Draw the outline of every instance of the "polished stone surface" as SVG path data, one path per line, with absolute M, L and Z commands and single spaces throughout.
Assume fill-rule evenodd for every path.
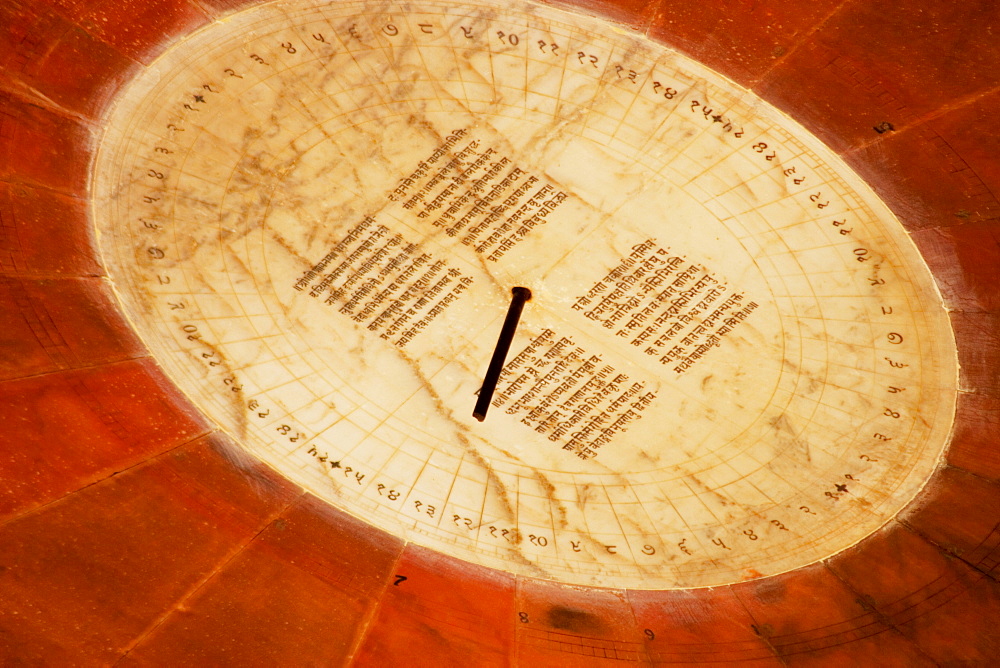
M 584 18 L 535 6 L 342 4 L 332 7 L 305 2 L 272 4 L 234 15 L 177 43 L 121 94 L 109 113 L 94 166 L 92 210 L 109 273 L 137 330 L 184 392 L 234 438 L 314 494 L 407 540 L 491 567 L 579 584 L 666 588 L 716 585 L 780 573 L 826 558 L 879 528 L 913 497 L 937 465 L 951 428 L 957 375 L 950 323 L 926 267 L 899 222 L 838 157 L 780 111 L 682 55 Z M 532 291 L 486 422 L 472 420 L 472 408 L 514 286 Z

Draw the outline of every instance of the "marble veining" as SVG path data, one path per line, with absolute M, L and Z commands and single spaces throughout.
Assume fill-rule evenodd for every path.
M 795 122 L 715 73 L 677 53 L 589 18 L 527 3 L 351 2 L 273 2 L 230 16 L 180 41 L 136 77 L 111 108 L 92 171 L 92 211 L 102 251 L 126 314 L 164 368 L 198 406 L 251 452 L 322 499 L 411 541 L 481 564 L 570 583 L 658 589 L 717 585 L 784 572 L 826 558 L 877 530 L 911 499 L 937 465 L 954 419 L 956 372 L 953 334 L 929 273 L 898 221 L 849 167 Z M 487 420 L 475 421 L 471 412 L 514 285 L 532 290 Z

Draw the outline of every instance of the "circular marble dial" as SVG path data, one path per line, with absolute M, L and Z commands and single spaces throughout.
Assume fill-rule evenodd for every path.
M 92 212 L 104 258 L 127 315 L 172 379 L 204 412 L 253 453 L 324 500 L 400 537 L 479 564 L 571 583 L 644 588 L 712 586 L 787 571 L 829 556 L 875 531 L 911 499 L 937 464 L 951 430 L 957 364 L 949 322 L 928 271 L 898 221 L 847 166 L 803 128 L 749 92 L 675 52 L 599 21 L 529 4 L 272 2 L 228 17 L 175 44 L 131 83 L 110 110 L 92 172 Z M 472 415 L 514 286 L 531 290 L 485 421 Z

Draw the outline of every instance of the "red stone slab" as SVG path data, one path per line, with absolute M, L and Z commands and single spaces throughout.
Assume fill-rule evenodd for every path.
M 138 637 L 251 540 L 272 517 L 289 503 L 296 491 L 259 465 L 254 465 L 221 442 L 201 441 L 167 453 L 143 466 L 112 477 L 27 516 L 0 526 L 0 617 L 6 656 L 16 656 L 22 665 L 100 665 L 112 663 Z
M 843 156 L 875 189 L 910 229 L 959 226 L 969 223 L 980 224 L 1000 221 L 1000 202 L 997 194 L 1000 190 L 1000 134 L 983 132 L 982 128 L 990 124 L 1000 108 L 1000 90 L 947 110 L 909 129 L 887 132 L 874 142 Z
M 63 14 L 89 33 L 114 47 L 127 56 L 140 62 L 148 64 L 175 40 L 193 31 L 210 20 L 208 15 L 198 4 L 183 0 L 48 0 Z
M 1000 396 L 1000 313 L 967 312 L 956 311 L 949 313 L 957 342 L 960 371 L 959 386 L 963 390 L 986 394 L 993 396 Z
M 138 68 L 138 64 L 118 51 L 39 3 L 26 0 L 6 0 L 0 8 L 0 56 L 7 64 L 4 71 L 15 89 L 25 97 L 33 97 L 43 106 L 64 110 L 91 118 L 97 118 L 112 95 Z
M 997 88 L 996 63 L 1000 61 L 1000 42 L 993 33 L 999 20 L 993 3 L 969 3 L 950 0 L 904 0 L 889 7 L 877 2 L 848 2 L 805 42 L 766 75 L 755 90 L 794 116 L 839 151 L 866 144 L 879 136 L 873 128 L 887 122 L 899 131 L 957 101 L 975 97 Z
M 0 276 L 0 344 L 6 353 L 0 360 L 0 379 L 23 377 L 63 369 L 99 364 L 144 356 L 144 347 L 119 312 L 107 282 L 98 278 L 28 279 Z
M 867 609 L 862 600 L 822 564 L 815 564 L 785 574 L 732 586 L 734 591 L 755 621 L 755 628 L 787 663 L 801 665 L 847 665 L 863 656 L 889 656 L 905 666 L 935 666 L 920 654 L 916 647 L 896 631 L 885 624 L 871 610 Z
M 25 182 L 57 190 L 80 197 L 84 196 L 90 157 L 91 128 L 79 121 L 60 115 L 7 93 L 0 92 L 0 181 Z
M 344 665 L 375 608 L 403 543 L 309 497 L 305 497 L 269 525 L 264 532 L 174 611 L 129 653 L 124 665 Z
M 57 333 L 49 315 L 44 309 L 36 309 L 25 286 L 32 282 L 0 276 L 0 347 L 3 351 L 0 361 L 0 379 L 8 379 L 40 374 L 69 367 L 65 360 L 69 344 Z M 45 323 L 35 314 L 41 310 Z
M 646 637 L 636 625 L 624 590 L 577 587 L 528 578 L 518 578 L 516 607 L 514 620 L 517 646 L 517 663 L 521 666 L 621 666 L 623 662 L 648 663 L 644 641 Z
M 65 196 L 48 189 L 0 182 L 0 274 L 43 276 L 47 275 L 94 276 L 105 274 L 93 245 L 84 200 Z
M 825 0 L 807 3 L 784 0 L 765 3 L 748 3 L 734 0 L 712 3 L 694 3 L 684 0 L 662 0 L 649 33 L 652 38 L 679 49 L 744 86 L 751 87 L 814 30 L 841 4 L 844 0 Z
M 514 577 L 508 574 L 466 563 L 410 544 L 391 573 L 375 618 L 356 657 L 358 665 L 461 666 L 468 666 L 473 657 L 476 666 L 509 666 L 513 655 L 514 606 Z
M 926 657 L 943 665 L 990 665 L 1000 654 L 1000 635 L 995 630 L 1000 615 L 1000 584 L 940 550 L 912 532 L 895 524 L 829 560 L 830 569 L 844 580 L 881 619 L 911 640 Z
M 629 590 L 627 594 L 637 625 L 643 634 L 646 653 L 654 665 L 666 665 L 731 666 L 735 664 L 756 668 L 783 665 L 756 627 L 755 622 L 729 586 L 688 590 L 661 591 Z
M 1000 397 L 971 393 L 959 393 L 955 424 L 950 446 L 947 452 L 947 458 L 950 465 L 996 481 L 1000 479 L 1000 449 L 997 445 L 1000 434 Z
M 997 276 L 1000 265 L 1000 223 L 987 221 L 944 227 L 925 228 L 912 233 L 912 238 L 924 256 L 933 273 L 947 305 L 953 309 L 1000 311 L 1000 293 L 997 289 Z
M 149 359 L 143 359 L 0 383 L 0 403 L 5 420 L 4 434 L 0 441 L 0 519 L 10 518 L 51 501 L 193 439 L 206 431 L 206 425 L 191 409 L 178 402 L 173 388 Z
M 352 516 L 333 508 L 325 502 L 307 494 L 282 515 L 281 519 L 264 535 L 258 547 L 265 548 L 284 561 L 295 563 L 329 584 L 348 589 L 362 596 L 373 596 L 381 593 L 387 585 L 387 579 L 403 548 L 402 541 Z M 282 521 L 292 530 L 285 531 Z
M 45 48 L 52 38 L 53 24 L 66 23 L 63 19 L 54 14 L 48 6 L 23 0 L 10 0 L 0 4 L 0 62 L 3 66 L 0 70 L 0 88 L 10 91 L 20 89 L 22 95 L 30 90 L 31 79 L 23 73 L 41 49 Z
M 961 559 L 973 567 L 1000 578 L 1000 484 L 951 467 L 940 470 L 906 511 L 900 515 L 899 520 L 936 545 Z

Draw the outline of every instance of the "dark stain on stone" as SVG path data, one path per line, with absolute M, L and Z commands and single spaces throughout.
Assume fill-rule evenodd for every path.
M 554 628 L 574 632 L 593 632 L 601 628 L 602 624 L 599 618 L 588 612 L 577 609 L 560 606 L 556 606 L 549 609 L 547 617 L 548 624 Z

